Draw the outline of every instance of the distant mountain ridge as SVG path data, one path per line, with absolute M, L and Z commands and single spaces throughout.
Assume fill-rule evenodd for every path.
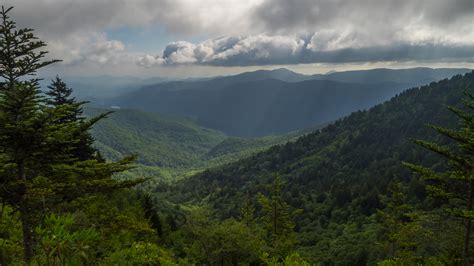
M 261 81 L 259 80 L 274 79 L 289 82 L 296 82 L 314 79 L 314 76 L 310 75 L 306 75 L 294 72 L 284 68 L 278 68 L 280 69 L 268 70 L 259 70 L 251 72 L 246 72 L 239 74 L 231 76 L 218 77 L 213 79 L 224 79 L 229 81 L 238 82 Z
M 332 121 L 357 110 L 368 108 L 390 98 L 405 89 L 449 77 L 455 74 L 468 72 L 468 69 L 441 69 L 415 68 L 398 70 L 382 69 L 342 72 L 311 76 L 295 73 L 285 69 L 253 71 L 233 76 L 220 77 L 208 80 L 167 82 L 144 87 L 139 90 L 108 100 L 107 104 L 153 112 L 184 115 L 194 118 L 200 125 L 222 131 L 231 136 L 252 137 L 284 133 L 296 130 L 320 125 Z
M 418 68 L 402 69 L 391 69 L 383 68 L 367 70 L 359 70 L 339 72 L 334 72 L 322 75 L 318 74 L 311 76 L 315 79 L 330 80 L 335 81 L 366 84 L 367 83 L 392 82 L 414 86 L 419 86 L 423 85 L 459 74 L 463 74 L 471 71 L 470 69 L 464 68 L 439 68 L 435 69 L 423 67 Z
M 229 76 L 211 77 L 206 79 L 223 79 L 235 82 L 256 81 L 268 79 L 274 79 L 289 82 L 297 82 L 311 80 L 326 80 L 351 83 L 372 83 L 389 82 L 402 83 L 420 86 L 430 82 L 439 80 L 459 74 L 469 73 L 472 69 L 464 68 L 439 68 L 417 67 L 416 68 L 400 69 L 378 68 L 374 69 L 362 70 L 334 71 L 330 71 L 324 74 L 318 74 L 306 75 L 289 70 L 285 68 L 281 68 L 270 70 L 258 70 Z

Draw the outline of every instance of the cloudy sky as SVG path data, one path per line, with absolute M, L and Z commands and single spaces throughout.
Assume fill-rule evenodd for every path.
M 111 74 L 116 75 L 168 76 L 211 76 L 263 68 L 268 69 L 284 66 L 302 73 L 318 73 L 335 70 L 381 67 L 442 66 L 474 68 L 474 0 L 468 0 L 133 0 L 4 0 L 7 6 L 15 6 L 10 16 L 21 26 L 32 27 L 41 38 L 47 42 L 50 55 L 64 61 L 49 70 L 66 74 L 89 75 Z

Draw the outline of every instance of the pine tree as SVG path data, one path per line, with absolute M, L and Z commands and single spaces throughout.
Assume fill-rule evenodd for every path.
M 153 200 L 151 195 L 147 193 L 142 196 L 141 197 L 141 204 L 145 214 L 145 218 L 148 219 L 151 224 L 151 228 L 153 228 L 156 232 L 159 237 L 163 237 L 163 228 L 161 220 L 156 209 L 154 205 Z
M 250 195 L 247 195 L 244 205 L 240 210 L 240 221 L 244 223 L 245 225 L 250 227 L 254 225 L 255 223 L 255 212 L 256 210 L 252 201 L 251 200 Z
M 283 258 L 291 252 L 296 242 L 296 234 L 294 230 L 295 226 L 294 217 L 298 215 L 302 210 L 298 210 L 291 212 L 290 210 L 290 206 L 283 200 L 282 189 L 283 184 L 280 177 L 276 176 L 273 183 L 271 197 L 269 198 L 262 194 L 258 194 L 258 200 L 262 208 L 263 214 L 262 221 L 265 229 L 266 229 L 269 240 L 269 245 L 272 249 L 270 252 L 273 257 Z
M 403 191 L 403 186 L 401 182 L 391 183 L 388 189 L 389 195 L 383 198 L 383 202 L 386 208 L 377 210 L 376 217 L 380 226 L 380 230 L 378 236 L 384 248 L 384 254 L 389 258 L 399 258 L 408 264 L 417 264 L 419 259 L 416 255 L 416 251 L 420 244 L 418 241 L 421 234 L 423 238 L 427 238 L 425 231 L 417 220 L 421 216 L 420 213 L 415 212 L 414 207 L 408 204 L 406 195 Z
M 32 34 L 32 29 L 26 28 L 17 30 L 15 22 L 11 20 L 8 14 L 12 9 L 14 7 L 6 8 L 2 5 L 0 15 L 1 22 L 0 27 L 0 76 L 5 80 L 0 83 L 2 89 L 13 89 L 15 84 L 19 82 L 20 78 L 35 74 L 37 70 L 43 67 L 59 61 L 60 60 L 51 60 L 47 61 L 42 58 L 49 52 L 40 50 L 41 48 L 47 45 Z M 38 79 L 33 79 L 29 81 L 33 83 Z
M 446 210 L 450 216 L 461 221 L 464 227 L 463 246 L 462 251 L 464 263 L 468 264 L 472 263 L 471 241 L 472 223 L 472 219 L 474 219 L 474 115 L 474 96 L 470 94 L 466 94 L 468 98 L 464 101 L 465 106 L 465 110 L 453 107 L 447 107 L 460 118 L 460 128 L 455 130 L 436 126 L 431 126 L 435 131 L 453 141 L 455 145 L 441 145 L 430 141 L 417 140 L 416 143 L 427 149 L 437 153 L 448 160 L 447 170 L 443 172 L 436 172 L 431 169 L 418 165 L 407 163 L 403 163 L 416 173 L 420 174 L 427 183 L 426 189 L 432 197 L 443 199 L 447 204 Z
M 47 52 L 43 50 L 45 44 L 34 36 L 31 29 L 16 29 L 16 24 L 7 16 L 11 9 L 2 7 L 0 17 L 0 75 L 3 79 L 0 92 L 0 198 L 20 213 L 23 234 L 24 260 L 27 265 L 34 255 L 35 238 L 33 229 L 40 223 L 43 212 L 57 204 L 93 193 L 106 193 L 115 189 L 133 186 L 144 180 L 119 181 L 112 178 L 113 174 L 130 168 L 129 163 L 134 159 L 130 157 L 115 163 L 108 163 L 77 158 L 73 151 L 75 146 L 92 126 L 106 115 L 104 115 L 82 122 L 61 120 L 74 109 L 74 104 L 65 104 L 52 107 L 42 95 L 36 78 L 27 79 L 27 76 L 34 75 L 38 69 L 57 61 L 42 61 Z
M 15 203 L 11 205 L 17 207 L 21 213 L 25 254 L 25 260 L 29 261 L 33 254 L 33 239 L 32 234 L 33 224 L 29 205 L 23 197 L 24 193 L 27 189 L 28 174 L 27 169 L 29 165 L 34 164 L 27 157 L 31 147 L 39 148 L 42 131 L 39 130 L 41 122 L 45 117 L 41 115 L 43 113 L 39 105 L 40 99 L 36 86 L 38 80 L 21 81 L 20 78 L 30 75 L 34 75 L 39 68 L 46 66 L 55 62 L 42 60 L 47 53 L 46 51 L 37 51 L 45 46 L 44 42 L 38 40 L 32 33 L 32 29 L 24 29 L 16 30 L 16 23 L 10 19 L 8 14 L 12 8 L 1 7 L 0 41 L 0 75 L 4 80 L 0 85 L 2 93 L 1 97 L 0 130 L 1 148 L 4 172 L 8 172 L 8 176 L 3 177 L 2 185 L 4 193 L 2 198 Z M 38 153 L 28 155 L 35 157 Z
M 45 93 L 51 98 L 48 100 L 48 104 L 55 107 L 65 109 L 65 113 L 58 121 L 58 123 L 78 122 L 85 126 L 89 126 L 89 128 L 93 126 L 93 124 L 88 125 L 83 114 L 82 106 L 88 102 L 78 102 L 75 98 L 71 96 L 73 91 L 71 87 L 70 89 L 65 82 L 57 76 L 48 87 L 49 90 Z M 74 145 L 72 152 L 78 160 L 96 159 L 103 162 L 103 159 L 97 149 L 93 147 L 94 139 L 90 133 L 85 128 L 80 136 L 77 137 L 81 140 Z M 103 117 L 108 114 L 107 112 Z
M 63 118 L 62 117 L 61 122 L 69 122 L 73 121 L 84 120 L 82 116 L 83 112 L 81 106 L 86 102 L 76 102 L 75 98 L 71 96 L 72 92 L 73 92 L 72 88 L 67 87 L 66 83 L 58 76 L 56 78 L 50 82 L 52 83 L 48 87 L 49 90 L 45 93 L 52 98 L 48 100 L 48 104 L 55 106 L 69 105 L 73 105 L 72 112 Z

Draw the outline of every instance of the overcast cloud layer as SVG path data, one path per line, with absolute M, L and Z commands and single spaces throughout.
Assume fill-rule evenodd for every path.
M 35 28 L 38 34 L 48 42 L 51 52 L 55 57 L 64 59 L 66 65 L 96 66 L 101 65 L 132 65 L 145 67 L 184 65 L 239 66 L 312 63 L 326 62 L 331 63 L 397 61 L 474 62 L 474 1 L 470 0 L 344 0 L 155 0 L 7 0 L 5 4 L 16 6 L 11 16 L 21 25 Z M 107 34 L 107 30 L 119 30 L 126 27 L 139 29 L 159 27 L 163 28 L 167 38 L 178 40 L 163 47 L 156 46 L 156 53 L 148 54 L 131 49 L 126 40 L 113 40 Z

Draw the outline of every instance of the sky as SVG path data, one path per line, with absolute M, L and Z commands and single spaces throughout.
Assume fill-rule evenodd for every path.
M 46 71 L 67 75 L 87 76 L 98 75 L 184 77 L 215 76 L 255 70 L 285 67 L 300 73 L 324 73 L 331 70 L 366 69 L 379 67 L 400 68 L 421 66 L 442 67 L 463 67 L 474 68 L 474 0 L 79 0 L 3 0 L 4 5 L 14 7 L 10 14 L 20 27 L 29 27 L 35 29 L 35 34 L 48 44 L 49 57 L 64 60 Z

